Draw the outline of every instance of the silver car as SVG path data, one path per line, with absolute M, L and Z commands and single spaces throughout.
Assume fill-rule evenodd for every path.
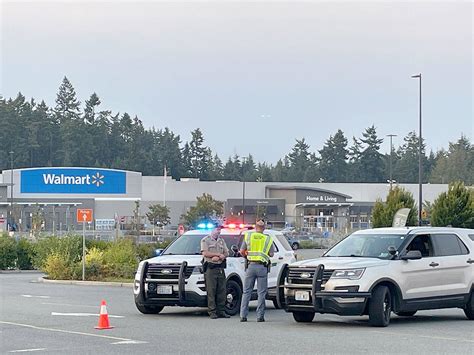
M 319 258 L 297 262 L 282 268 L 279 277 L 280 291 L 278 295 L 278 302 L 287 312 L 291 312 L 296 322 L 312 322 L 316 313 L 332 313 L 340 315 L 368 315 L 370 324 L 374 326 L 388 326 L 392 312 L 400 316 L 412 317 L 418 310 L 461 307 L 469 320 L 474 319 L 474 230 L 456 228 L 408 227 L 406 228 L 386 228 L 357 231 L 340 242 Z

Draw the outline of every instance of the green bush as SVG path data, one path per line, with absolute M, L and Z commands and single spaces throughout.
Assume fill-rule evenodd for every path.
M 63 256 L 63 255 L 56 251 L 54 251 L 47 256 L 44 262 L 42 270 L 48 275 L 48 278 L 56 280 L 60 279 L 62 280 L 69 279 L 73 279 L 73 265 L 68 264 L 67 260 Z
M 138 259 L 135 246 L 131 240 L 122 240 L 111 244 L 111 246 L 105 251 L 103 257 L 107 276 L 122 278 L 132 278 L 138 265 Z
M 38 241 L 35 245 L 33 260 L 33 265 L 35 268 L 42 269 L 49 255 L 56 253 L 57 254 L 61 255 L 66 262 L 66 264 L 70 266 L 82 259 L 82 237 L 78 236 L 67 236 L 63 237 L 47 237 Z
M 6 234 L 2 234 L 0 237 L 0 269 L 6 269 L 13 268 L 17 265 L 15 265 L 17 257 L 16 242 L 14 239 Z
M 86 247 L 87 249 L 96 248 L 101 250 L 104 251 L 110 246 L 111 242 L 100 240 L 86 240 Z
M 451 225 L 452 227 L 469 228 L 474 228 L 474 190 L 466 188 L 462 182 L 454 182 L 449 185 L 448 191 L 440 194 L 433 204 L 431 216 L 431 224 L 434 226 L 444 226 Z
M 33 261 L 35 251 L 34 248 L 34 244 L 25 238 L 21 238 L 16 244 L 17 256 L 17 267 L 22 270 L 29 270 L 33 269 L 33 264 L 32 259 Z

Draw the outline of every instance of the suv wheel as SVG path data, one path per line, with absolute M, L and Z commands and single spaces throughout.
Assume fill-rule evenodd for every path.
M 410 317 L 416 314 L 417 311 L 402 311 L 400 312 L 396 312 L 397 315 L 403 317 Z
M 164 306 L 147 306 L 136 303 L 135 302 L 136 307 L 141 313 L 146 314 L 157 314 L 161 312 L 163 310 Z
M 229 315 L 234 315 L 239 314 L 242 297 L 242 290 L 240 286 L 237 282 L 233 280 L 229 280 L 226 285 L 226 297 L 225 312 Z
M 471 291 L 471 294 L 469 299 L 466 305 L 463 310 L 466 316 L 469 320 L 474 320 L 474 291 Z
M 293 312 L 294 321 L 299 322 L 309 323 L 313 321 L 315 314 L 314 312 L 304 312 L 298 311 L 300 312 Z
M 371 326 L 384 327 L 388 326 L 390 322 L 390 316 L 392 309 L 392 297 L 389 288 L 385 286 L 377 286 L 374 290 L 371 298 L 369 302 L 369 323 Z

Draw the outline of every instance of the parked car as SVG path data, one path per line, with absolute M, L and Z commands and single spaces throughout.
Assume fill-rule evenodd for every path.
M 332 313 L 340 315 L 368 315 L 370 324 L 374 326 L 388 326 L 392 312 L 402 317 L 411 317 L 419 310 L 447 308 L 462 308 L 468 319 L 474 320 L 474 229 L 418 227 L 388 228 L 363 230 L 355 232 L 334 246 L 319 258 L 297 262 L 283 268 L 279 278 L 278 284 L 284 287 L 277 297 L 279 303 L 287 312 L 291 312 L 296 322 L 312 322 L 316 313 Z

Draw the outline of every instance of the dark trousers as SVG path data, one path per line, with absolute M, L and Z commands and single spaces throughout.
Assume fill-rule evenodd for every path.
M 225 312 L 226 292 L 226 280 L 224 270 L 223 268 L 216 268 L 212 269 L 208 268 L 206 271 L 205 276 L 208 304 L 208 310 L 209 314 L 217 314 Z

